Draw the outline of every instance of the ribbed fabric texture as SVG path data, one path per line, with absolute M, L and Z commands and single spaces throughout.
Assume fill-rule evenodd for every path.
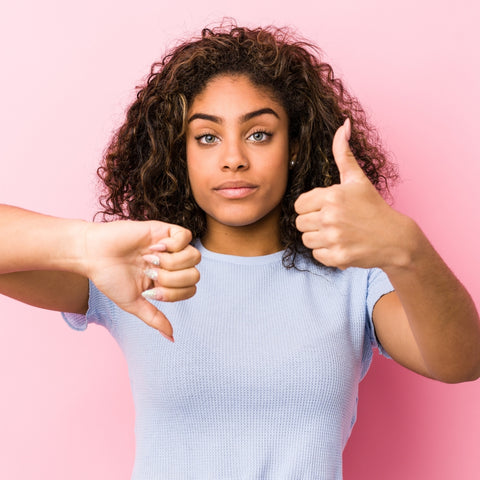
M 199 266 L 201 277 L 196 295 L 189 300 L 173 303 L 154 302 L 168 317 L 174 328 L 175 344 L 171 343 L 135 317 L 120 310 L 91 284 L 88 316 L 64 314 L 73 328 L 84 330 L 89 322 L 101 324 L 110 330 L 126 356 L 136 409 L 136 457 L 132 480 L 185 479 L 338 480 L 342 478 L 342 452 L 355 421 L 358 384 L 370 365 L 373 347 L 377 346 L 371 319 L 372 308 L 380 297 L 393 289 L 385 274 L 379 270 L 348 269 L 344 271 L 322 268 L 301 259 L 297 269 L 288 269 L 282 266 L 282 252 L 260 257 L 236 257 L 209 252 L 198 243 L 203 258 Z

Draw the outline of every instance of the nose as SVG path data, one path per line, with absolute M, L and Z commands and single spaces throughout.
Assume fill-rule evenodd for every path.
M 248 169 L 249 165 L 247 157 L 239 141 L 231 141 L 226 145 L 226 149 L 224 157 L 222 159 L 222 170 L 228 170 L 233 171 L 244 170 Z

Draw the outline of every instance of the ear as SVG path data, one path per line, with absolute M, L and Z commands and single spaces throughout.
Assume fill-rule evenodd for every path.
M 289 142 L 289 150 L 290 158 L 292 158 L 292 156 L 297 156 L 299 148 L 298 141 L 296 140 Z
M 289 170 L 291 170 L 295 167 L 297 159 L 298 149 L 298 143 L 296 142 L 292 142 L 289 146 L 289 161 L 288 166 L 289 164 Z

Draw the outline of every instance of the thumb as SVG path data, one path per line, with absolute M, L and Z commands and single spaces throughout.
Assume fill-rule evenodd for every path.
M 349 146 L 349 141 L 351 133 L 351 125 L 350 120 L 348 117 L 342 126 L 339 127 L 335 133 L 332 145 L 332 150 L 335 162 L 338 168 L 340 175 L 340 181 L 342 184 L 361 180 L 365 179 L 365 174 L 359 165 Z
M 139 298 L 131 308 L 130 312 L 148 325 L 157 330 L 166 338 L 172 342 L 174 342 L 172 325 L 164 314 L 145 298 Z

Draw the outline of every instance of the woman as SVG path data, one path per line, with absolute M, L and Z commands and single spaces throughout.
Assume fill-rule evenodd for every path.
M 118 221 L 92 223 L 52 218 L 6 206 L 2 207 L 0 292 L 33 305 L 68 312 L 65 317 L 74 328 L 83 329 L 91 322 L 102 324 L 112 333 L 126 355 L 136 407 L 137 447 L 133 479 L 164 478 L 307 478 L 338 479 L 342 477 L 341 454 L 355 421 L 358 383 L 368 370 L 374 346 L 414 372 L 446 382 L 468 381 L 480 376 L 480 332 L 478 315 L 467 292 L 444 264 L 416 224 L 390 207 L 381 196 L 395 175 L 362 110 L 309 45 L 291 39 L 286 31 L 271 29 L 234 28 L 202 31 L 202 38 L 181 44 L 153 68 L 110 146 L 99 172 L 105 187 L 102 202 L 104 217 Z

